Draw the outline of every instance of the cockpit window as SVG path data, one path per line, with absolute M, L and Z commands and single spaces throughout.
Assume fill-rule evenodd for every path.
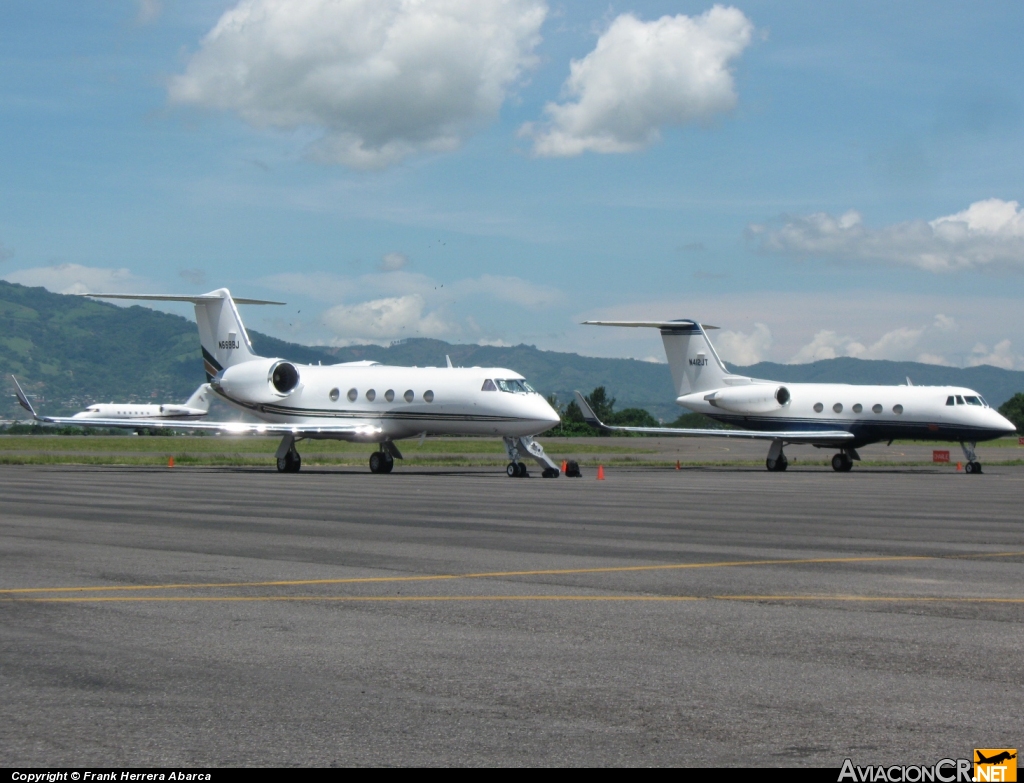
M 487 378 L 484 382 L 481 390 L 486 392 L 489 391 L 496 391 L 497 388 L 493 380 Z
M 495 382 L 501 391 L 511 393 L 524 393 L 535 392 L 526 382 L 517 379 L 497 379 Z
M 979 397 L 971 395 L 969 396 L 965 396 L 964 398 L 967 404 L 970 405 L 982 406 L 982 402 Z
M 964 398 L 960 395 L 956 395 L 956 404 L 960 405 L 965 404 Z
M 948 406 L 952 406 L 956 403 L 955 402 L 954 396 L 948 396 L 945 404 Z

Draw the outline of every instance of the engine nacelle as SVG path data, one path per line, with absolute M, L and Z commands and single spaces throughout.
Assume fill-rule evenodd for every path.
M 300 387 L 300 376 L 296 367 L 289 362 L 278 359 L 260 359 L 230 366 L 217 375 L 210 384 L 230 397 L 247 402 L 262 403 L 272 402 L 290 395 Z
M 759 414 L 779 410 L 790 402 L 791 396 L 789 390 L 784 386 L 772 384 L 753 384 L 723 389 L 703 395 L 702 399 L 714 407 L 730 412 L 742 414 Z

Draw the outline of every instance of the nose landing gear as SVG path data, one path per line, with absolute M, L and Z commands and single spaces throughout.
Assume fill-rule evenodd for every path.
M 560 474 L 560 470 L 545 453 L 543 447 L 529 436 L 512 437 L 507 435 L 503 439 L 510 461 L 506 468 L 506 474 L 510 477 L 524 478 L 529 477 L 527 466 L 519 461 L 521 453 L 520 449 L 533 457 L 542 469 L 542 478 L 557 478 Z
M 964 467 L 967 474 L 982 474 L 982 464 L 977 460 L 975 452 L 975 442 L 962 442 L 960 444 L 967 462 Z

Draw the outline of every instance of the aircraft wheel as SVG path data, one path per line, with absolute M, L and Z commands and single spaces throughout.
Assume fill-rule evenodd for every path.
M 511 462 L 507 464 L 506 472 L 508 477 L 513 478 L 519 476 L 519 463 Z
M 845 454 L 838 453 L 832 457 L 832 466 L 834 471 L 839 472 L 844 472 L 849 470 L 852 466 Z
M 393 469 L 394 465 L 394 458 L 389 455 L 386 455 L 381 472 L 386 473 L 391 473 Z
M 277 468 L 279 472 L 289 472 L 288 467 L 289 469 L 287 458 L 278 458 L 276 462 L 277 462 Z
M 369 458 L 369 466 L 371 473 L 375 474 L 385 472 L 384 464 L 385 460 L 381 452 L 373 452 Z
M 282 472 L 295 473 L 299 472 L 301 467 L 301 456 L 294 450 L 288 452 L 283 459 L 278 459 L 277 464 L 278 470 Z
M 965 464 L 965 472 L 971 474 L 980 474 L 982 471 L 980 462 L 972 461 Z
M 780 457 L 774 460 L 770 458 L 766 459 L 766 466 L 769 471 L 776 472 L 780 472 L 785 471 L 788 467 L 788 460 L 784 455 L 780 455 Z
M 518 476 L 520 478 L 528 478 L 529 474 L 527 466 L 525 463 L 519 463 Z
M 544 478 L 558 478 L 560 475 L 560 470 L 552 468 L 548 468 L 543 471 L 542 476 Z

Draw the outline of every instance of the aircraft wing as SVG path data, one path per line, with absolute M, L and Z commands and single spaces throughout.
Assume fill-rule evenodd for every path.
M 815 431 L 765 431 L 712 429 L 610 426 L 600 421 L 580 392 L 575 390 L 576 401 L 587 424 L 596 428 L 610 432 L 630 432 L 655 435 L 687 437 L 715 437 L 768 440 L 781 440 L 793 443 L 839 443 L 855 439 L 853 433 L 841 430 Z
M 52 417 L 38 415 L 14 376 L 18 401 L 32 416 L 35 420 L 44 423 L 60 425 L 127 429 L 132 430 L 140 428 L 161 429 L 228 434 L 292 434 L 300 436 L 325 435 L 339 435 L 342 439 L 365 440 L 374 440 L 382 431 L 380 427 L 371 424 L 349 423 L 306 425 L 295 423 L 262 423 L 195 421 L 184 421 L 155 418 L 151 419 L 110 419 L 100 418 L 78 419 L 71 417 Z

